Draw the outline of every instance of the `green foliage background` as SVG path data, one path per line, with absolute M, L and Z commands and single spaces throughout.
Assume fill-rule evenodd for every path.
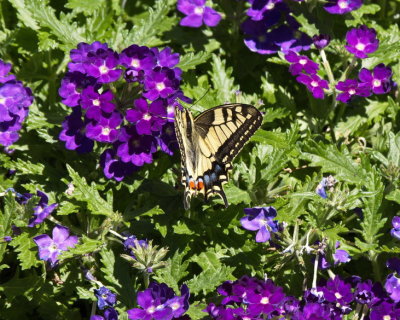
M 20 192 L 45 191 L 52 202 L 60 203 L 53 218 L 35 228 L 26 227 L 37 197 L 21 207 L 9 192 L 1 198 L 0 237 L 10 235 L 12 223 L 22 228 L 24 232 L 9 243 L 0 243 L 0 319 L 89 319 L 96 285 L 85 279 L 82 269 L 89 269 L 103 284 L 117 293 L 120 318 L 127 319 L 126 310 L 134 307 L 136 293 L 144 288 L 141 274 L 120 257 L 123 248 L 119 239 L 108 230 L 129 231 L 140 239 L 152 239 L 154 244 L 169 249 L 166 268 L 157 269 L 150 279 L 169 284 L 177 292 L 180 285 L 185 282 L 191 290 L 191 307 L 188 313 L 195 320 L 206 316 L 201 310 L 216 296 L 216 287 L 224 281 L 238 278 L 245 274 L 271 278 L 289 294 L 300 296 L 304 283 L 311 287 L 312 275 L 311 255 L 300 249 L 306 244 L 306 235 L 310 230 L 310 245 L 325 238 L 330 253 L 338 239 L 353 258 L 351 262 L 332 270 L 341 276 L 356 275 L 382 282 L 389 271 L 385 266 L 386 259 L 399 253 L 399 242 L 390 236 L 391 218 L 399 212 L 400 198 L 399 180 L 400 170 L 399 98 L 397 87 L 387 95 L 370 97 L 331 109 L 331 97 L 316 101 L 288 72 L 288 64 L 281 55 L 265 56 L 250 52 L 244 44 L 240 28 L 246 6 L 245 1 L 223 0 L 214 2 L 214 7 L 225 16 L 218 27 L 193 29 L 181 27 L 175 1 L 66 0 L 60 1 L 36 0 L 2 0 L 0 4 L 0 58 L 13 64 L 12 72 L 34 92 L 35 100 L 13 154 L 0 153 L 0 193 L 11 187 Z M 205 205 L 200 199 L 193 199 L 191 211 L 185 212 L 182 203 L 183 190 L 179 183 L 179 153 L 172 157 L 159 153 L 154 162 L 123 182 L 107 181 L 98 165 L 100 147 L 90 154 L 80 155 L 66 149 L 58 139 L 61 123 L 70 110 L 61 103 L 57 91 L 69 60 L 69 51 L 81 42 L 102 41 L 118 52 L 132 44 L 163 47 L 168 46 L 182 55 L 179 66 L 184 72 L 182 86 L 184 93 L 194 99 L 202 98 L 191 109 L 195 113 L 223 103 L 238 101 L 255 105 L 265 113 L 263 125 L 235 161 L 230 183 L 224 187 L 231 206 L 224 210 L 219 199 Z M 326 53 L 338 80 L 352 58 L 343 47 L 345 34 L 349 28 L 365 24 L 376 29 L 380 40 L 380 48 L 357 66 L 371 68 L 379 63 L 391 65 L 395 82 L 400 82 L 400 36 L 397 13 L 400 6 L 399 0 L 368 1 L 358 10 L 344 16 L 331 16 L 315 1 L 293 5 L 293 14 L 308 34 L 328 33 L 334 38 Z M 286 252 L 254 241 L 255 234 L 242 229 L 239 222 L 245 207 L 273 205 L 278 211 L 278 219 L 288 225 L 281 237 L 281 246 L 293 245 L 293 251 Z M 39 259 L 32 237 L 51 231 L 57 221 L 81 237 L 80 245 L 62 255 L 59 269 L 50 271 Z M 321 178 L 330 174 L 339 181 L 327 200 L 314 193 Z M 319 52 L 312 50 L 306 54 L 320 62 Z M 363 220 L 353 213 L 356 207 L 363 209 Z M 65 192 L 71 182 L 75 188 L 71 195 Z M 8 169 L 18 170 L 11 178 L 7 174 Z M 322 270 L 318 277 L 329 277 Z

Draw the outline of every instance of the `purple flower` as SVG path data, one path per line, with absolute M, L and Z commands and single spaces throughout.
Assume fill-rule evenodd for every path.
M 137 134 L 141 135 L 146 134 L 150 135 L 154 132 L 160 131 L 163 125 L 166 121 L 167 112 L 166 107 L 164 100 L 160 99 L 153 101 L 150 105 L 145 99 L 141 98 L 134 101 L 135 109 L 127 110 L 126 115 L 126 119 L 136 125 Z
M 68 228 L 56 225 L 52 232 L 52 238 L 46 234 L 39 235 L 33 238 L 39 249 L 39 259 L 49 261 L 52 267 L 56 265 L 58 261 L 58 257 L 62 251 L 66 251 L 70 248 L 74 248 L 78 241 L 77 236 L 70 236 Z
M 10 63 L 6 63 L 0 59 L 0 83 L 4 83 L 16 79 L 15 75 L 10 74 L 9 76 L 8 74 L 10 71 L 12 66 Z
M 327 186 L 327 178 L 323 178 L 319 184 L 318 184 L 316 189 L 315 192 L 321 197 L 325 199 L 327 198 L 326 188 Z
M 364 84 L 364 85 L 357 82 L 357 80 L 349 79 L 348 79 L 343 82 L 344 81 L 339 81 L 337 85 L 336 84 L 336 89 L 343 92 L 339 94 L 335 99 L 344 103 L 348 103 L 351 99 L 354 96 L 358 96 L 367 97 L 372 94 L 371 93 L 369 87 Z
M 157 67 L 150 71 L 147 75 L 144 82 L 144 87 L 146 91 L 143 95 L 146 98 L 153 101 L 160 97 L 161 98 L 166 98 L 171 95 L 175 93 L 179 88 L 180 80 L 176 76 L 175 70 L 165 67 Z
M 94 290 L 96 298 L 98 299 L 97 304 L 99 309 L 102 310 L 106 307 L 112 307 L 115 305 L 116 301 L 116 295 L 112 293 L 109 289 L 103 286 L 103 287 Z
M 392 273 L 387 276 L 386 281 L 384 286 L 391 299 L 396 302 L 399 302 L 400 300 L 400 278 L 396 277 L 394 273 Z
M 322 287 L 321 289 L 323 292 L 325 300 L 334 304 L 338 307 L 347 307 L 354 299 L 352 294 L 351 285 L 346 283 L 337 276 L 333 279 L 328 279 L 326 286 Z
M 90 320 L 118 320 L 118 315 L 117 311 L 113 308 L 107 308 L 104 312 L 104 317 L 99 315 L 95 315 L 91 316 Z
M 262 289 L 259 290 L 259 292 L 247 292 L 246 299 L 249 303 L 248 310 L 249 314 L 256 315 L 263 313 L 263 314 L 268 315 L 275 311 L 279 309 L 280 305 L 283 300 L 285 296 L 282 288 L 274 285 L 275 284 L 269 278 L 264 285 Z
M 351 258 L 348 252 L 344 250 L 340 249 L 337 249 L 333 255 L 334 263 L 335 265 L 341 263 L 346 263 L 350 261 L 351 259 Z
M 332 14 L 344 14 L 349 12 L 355 10 L 359 9 L 362 5 L 362 0 L 327 0 L 328 3 L 324 5 L 324 9 L 328 12 Z
M 82 96 L 80 104 L 83 109 L 93 109 L 100 113 L 100 110 L 108 113 L 114 111 L 115 107 L 114 103 L 111 102 L 114 98 L 113 93 L 109 90 L 101 93 L 101 94 L 96 91 L 94 86 L 89 86 L 82 91 Z M 90 119 L 95 119 L 94 117 Z
M 241 223 L 244 228 L 251 231 L 255 231 L 258 230 L 256 237 L 256 242 L 265 242 L 269 240 L 271 236 L 270 233 L 270 229 L 273 233 L 278 231 L 278 221 L 273 219 L 277 214 L 275 208 L 271 207 L 257 207 L 255 208 L 246 208 L 244 209 L 246 216 L 241 219 Z
M 116 152 L 112 149 L 106 149 L 100 157 L 100 165 L 103 169 L 104 175 L 109 179 L 114 179 L 117 181 L 122 181 L 125 177 L 130 175 L 134 172 L 139 168 L 131 163 L 126 163 L 122 161 L 116 157 Z
M 264 20 L 259 21 L 255 21 L 248 19 L 241 25 L 242 29 L 245 34 L 244 41 L 245 45 L 252 51 L 261 54 L 272 54 L 277 52 L 280 48 L 275 42 L 275 38 L 272 34 L 267 32 L 267 26 L 268 26 Z
M 296 80 L 300 83 L 301 83 L 307 86 L 307 89 L 311 92 L 314 97 L 315 98 L 319 99 L 323 99 L 324 97 L 324 90 L 322 89 L 328 89 L 328 81 L 325 80 L 320 78 L 317 74 L 308 76 L 310 75 L 300 74 L 302 75 L 297 76 Z
M 58 91 L 59 94 L 62 98 L 62 103 L 70 107 L 78 106 L 81 98 L 81 94 L 82 90 L 88 86 L 93 86 L 96 80 L 92 77 L 87 77 L 83 74 L 79 72 L 68 72 L 61 81 L 61 85 Z
M 163 67 L 173 68 L 175 66 L 179 63 L 180 58 L 178 53 L 172 53 L 172 49 L 168 47 L 166 47 L 162 50 L 161 51 L 156 47 L 152 48 L 151 49 L 152 54 L 153 53 L 156 58 L 158 66 Z
M 321 35 L 315 35 L 312 37 L 313 43 L 316 48 L 320 50 L 324 48 L 329 45 L 331 38 L 329 35 L 319 34 Z
M 319 65 L 305 56 L 300 56 L 296 53 L 292 51 L 288 51 L 290 52 L 285 55 L 286 60 L 291 63 L 289 70 L 290 71 L 292 75 L 297 75 L 301 73 L 303 71 L 308 74 L 310 75 L 314 75 L 319 69 Z
M 293 19 L 293 25 L 283 25 L 272 31 L 271 33 L 275 39 L 275 43 L 280 46 L 282 52 L 286 54 L 291 51 L 299 52 L 303 50 L 309 50 L 312 43 L 312 39 L 305 33 L 298 30 L 299 26 L 297 21 L 288 15 L 287 19 L 289 20 Z
M 394 216 L 392 219 L 392 224 L 393 228 L 391 230 L 391 236 L 399 240 L 400 240 L 400 217 L 398 216 Z
M 60 132 L 59 139 L 62 141 L 66 142 L 65 147 L 70 150 L 75 150 L 79 153 L 86 153 L 92 151 L 94 144 L 92 140 L 87 138 L 85 134 L 85 125 L 88 123 L 82 120 L 82 112 L 80 107 L 75 107 L 70 115 L 66 117 L 62 125 L 62 131 Z
M 188 300 L 189 298 L 189 291 L 187 286 L 183 285 L 181 288 L 181 296 L 176 296 L 171 288 L 164 284 L 151 283 L 148 289 L 138 293 L 137 298 L 137 303 L 142 308 L 135 308 L 127 311 L 129 319 L 134 319 L 149 320 L 153 319 L 160 320 L 169 320 L 173 318 L 177 318 L 181 316 L 188 310 L 189 306 Z
M 130 235 L 132 236 L 127 237 L 124 242 L 123 244 L 125 249 L 132 257 L 136 259 L 136 258 L 132 250 L 133 249 L 135 249 L 138 245 L 142 247 L 147 248 L 148 244 L 146 240 L 138 240 L 135 235 Z
M 178 0 L 177 5 L 177 9 L 181 12 L 186 15 L 180 22 L 181 27 L 182 26 L 192 27 L 196 28 L 202 26 L 203 23 L 208 26 L 212 27 L 217 26 L 221 19 L 221 15 L 212 8 L 205 5 L 206 0 Z
M 282 12 L 288 12 L 288 7 L 284 4 L 282 0 L 255 0 L 251 2 L 251 7 L 248 9 L 246 14 L 254 21 L 259 21 L 264 19 L 268 21 L 271 26 L 279 22 L 280 17 Z
M 81 73 L 85 73 L 86 72 L 85 68 L 86 64 L 90 63 L 90 55 L 95 55 L 97 50 L 101 49 L 103 51 L 108 49 L 108 45 L 106 43 L 102 43 L 98 41 L 96 41 L 91 44 L 89 44 L 82 42 L 77 45 L 77 49 L 72 49 L 70 52 L 70 57 L 72 62 L 68 63 L 68 68 L 71 72 L 78 71 Z
M 122 51 L 120 55 L 120 63 L 127 68 L 125 74 L 125 78 L 130 82 L 138 81 L 143 82 L 145 73 L 152 70 L 156 65 L 156 58 L 152 50 L 145 46 L 132 45 Z
M 173 155 L 174 151 L 178 149 L 178 144 L 177 139 L 175 134 L 174 125 L 174 124 L 170 122 L 163 125 L 160 135 L 157 138 L 157 140 L 161 150 L 166 153 L 170 155 Z
M 109 113 L 101 112 L 101 115 L 98 121 L 93 121 L 88 123 L 86 127 L 86 136 L 91 139 L 101 142 L 106 142 L 110 143 L 117 140 L 120 132 L 118 128 L 122 121 L 122 115 L 117 111 L 113 111 L 115 112 Z
M 398 315 L 400 314 L 400 309 L 396 308 L 395 304 L 390 303 L 385 301 L 380 304 L 376 306 L 373 307 L 370 314 L 370 319 L 373 320 L 397 320 L 399 319 Z
M 90 76 L 96 78 L 99 83 L 106 83 L 113 82 L 119 79 L 119 78 L 122 73 L 122 69 L 116 69 L 119 63 L 119 57 L 117 53 L 110 49 L 105 50 L 103 49 L 98 49 L 95 54 L 89 53 L 88 55 L 89 61 L 84 65 L 86 73 Z
M 359 78 L 361 82 L 365 84 L 371 88 L 373 93 L 378 94 L 383 94 L 388 93 L 391 89 L 392 80 L 391 79 L 392 75 L 392 71 L 390 67 L 386 67 L 383 63 L 376 65 L 372 72 L 366 68 L 362 68 L 359 74 Z
M 385 298 L 386 298 L 386 293 L 382 287 L 383 286 L 379 283 L 372 284 L 372 280 L 366 280 L 368 281 L 358 283 L 356 287 L 356 289 L 354 293 L 355 301 L 358 303 L 362 304 L 366 304 L 370 307 L 379 303 Z
M 42 223 L 54 210 L 58 205 L 59 204 L 55 203 L 48 205 L 48 199 L 47 195 L 43 192 L 38 190 L 36 195 L 41 198 L 40 199 L 38 204 L 34 209 L 34 217 L 30 220 L 28 225 L 29 227 L 33 227 L 38 224 Z
M 400 274 L 400 259 L 395 257 L 387 260 L 386 265 L 388 268 L 394 271 L 398 274 Z
M 363 59 L 368 57 L 368 54 L 375 52 L 378 48 L 379 44 L 375 30 L 364 25 L 360 26 L 362 27 L 352 29 L 346 33 L 346 38 L 348 45 L 344 46 L 349 52 L 355 55 L 355 57 Z
M 151 163 L 153 160 L 152 153 L 156 152 L 157 148 L 156 140 L 153 136 L 147 135 L 139 135 L 134 127 L 123 127 L 120 134 L 119 138 L 120 144 L 117 149 L 117 154 L 121 159 L 122 161 L 127 163 L 130 162 L 137 166 L 141 166 L 145 163 Z
M 330 316 L 331 314 L 329 309 L 327 306 L 321 305 L 317 303 L 308 303 L 304 306 L 302 311 L 294 315 L 293 320 L 322 320 L 331 319 Z

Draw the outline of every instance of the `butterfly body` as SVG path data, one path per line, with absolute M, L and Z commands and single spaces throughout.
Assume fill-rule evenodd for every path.
M 250 105 L 242 104 L 226 104 L 205 111 L 195 118 L 187 108 L 182 110 L 175 108 L 175 130 L 181 154 L 182 174 L 182 183 L 185 187 L 184 204 L 186 210 L 190 207 L 190 198 L 198 194 L 202 194 L 206 201 L 213 194 L 219 195 L 227 208 L 228 204 L 222 185 L 228 181 L 228 173 L 232 168 L 231 162 L 262 123 L 262 115 L 256 108 Z

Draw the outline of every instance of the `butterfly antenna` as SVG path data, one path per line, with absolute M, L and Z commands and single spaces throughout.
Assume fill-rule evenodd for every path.
M 198 99 L 192 103 L 192 105 L 187 109 L 190 109 L 196 104 L 204 98 L 210 90 L 210 86 L 203 95 Z

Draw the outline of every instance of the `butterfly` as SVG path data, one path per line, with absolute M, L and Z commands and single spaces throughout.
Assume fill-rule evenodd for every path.
M 187 108 L 180 109 L 175 107 L 175 130 L 181 154 L 182 183 L 185 187 L 184 198 L 184 207 L 187 211 L 190 207 L 190 200 L 193 195 L 202 194 L 207 202 L 209 197 L 215 194 L 221 197 L 227 208 L 228 202 L 222 187 L 228 180 L 228 171 L 232 170 L 231 162 L 238 154 L 248 140 L 260 126 L 262 122 L 262 114 L 253 105 L 236 103 L 217 106 L 203 112 L 194 118 L 191 112 Z

